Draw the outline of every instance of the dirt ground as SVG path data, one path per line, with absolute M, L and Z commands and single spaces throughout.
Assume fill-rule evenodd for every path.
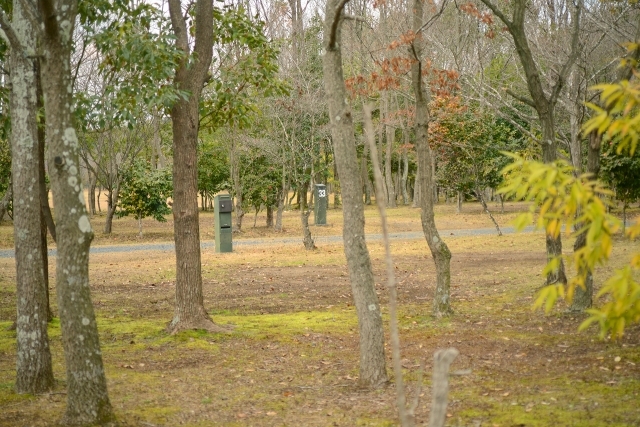
M 175 287 L 175 259 L 172 252 L 109 253 L 92 255 L 90 274 L 111 401 L 122 426 L 397 426 L 394 384 L 375 390 L 357 389 L 358 363 L 357 325 L 342 246 L 328 243 L 309 253 L 299 245 L 241 246 L 232 254 L 203 253 L 204 303 L 216 322 L 235 326 L 230 334 L 209 334 L 198 330 L 170 336 L 163 329 L 172 316 Z M 640 408 L 637 404 L 640 387 L 640 327 L 630 327 L 621 342 L 598 341 L 596 327 L 580 334 L 575 331 L 586 316 L 568 313 L 562 304 L 548 316 L 530 309 L 536 290 L 542 283 L 540 272 L 545 260 L 543 234 L 528 233 L 502 236 L 443 236 L 452 250 L 452 300 L 455 313 L 450 319 L 436 320 L 430 316 L 434 285 L 434 267 L 424 240 L 393 241 L 392 246 L 400 296 L 400 319 L 403 365 L 411 399 L 418 394 L 417 424 L 428 424 L 432 355 L 437 348 L 456 347 L 461 353 L 452 368 L 451 387 L 447 426 L 639 426 Z M 15 267 L 12 259 L 0 259 L 0 426 L 49 426 L 63 415 L 65 404 L 65 374 L 58 319 L 49 327 L 57 387 L 52 393 L 35 396 L 14 394 L 15 332 L 5 331 L 15 315 Z M 438 217 L 441 228 L 461 228 L 488 220 L 479 210 L 470 209 L 462 216 L 443 210 Z M 369 245 L 385 320 L 387 296 L 382 244 L 375 242 Z M 619 240 L 611 264 L 595 272 L 598 285 L 638 247 L 638 243 Z M 397 209 L 389 218 L 394 230 L 417 231 L 415 211 Z M 417 391 L 420 361 L 427 360 L 423 387 Z M 333 222 L 339 224 L 339 215 L 332 213 Z M 53 284 L 55 265 L 50 270 Z

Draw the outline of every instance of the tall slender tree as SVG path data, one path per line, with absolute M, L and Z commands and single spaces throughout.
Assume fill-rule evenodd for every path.
M 174 77 L 174 84 L 179 91 L 188 91 L 188 97 L 179 99 L 171 108 L 171 117 L 173 128 L 173 149 L 174 153 L 173 172 L 173 201 L 174 235 L 176 255 L 176 298 L 174 319 L 168 324 L 168 330 L 173 333 L 186 329 L 204 329 L 212 331 L 220 331 L 224 329 L 214 323 L 204 308 L 202 284 L 197 181 L 197 144 L 199 125 L 199 102 L 203 87 L 209 76 L 209 69 L 212 59 L 213 33 L 213 0 L 196 0 L 195 5 L 195 40 L 191 44 L 189 39 L 190 29 L 187 25 L 189 13 L 184 13 L 180 0 L 169 0 L 170 17 L 178 48 L 184 52 L 184 56 L 179 64 Z
M 553 163 L 557 158 L 556 121 L 556 108 L 561 91 L 566 84 L 566 80 L 579 54 L 580 46 L 579 40 L 580 18 L 584 4 L 584 0 L 578 0 L 571 16 L 571 40 L 570 51 L 564 62 L 559 68 L 554 82 L 550 83 L 550 90 L 546 92 L 541 78 L 543 74 L 534 58 L 527 35 L 525 14 L 527 10 L 528 1 L 515 1 L 510 5 L 512 14 L 510 18 L 490 0 L 481 0 L 505 26 L 512 38 L 526 78 L 529 97 L 525 97 L 511 92 L 507 92 L 521 102 L 535 109 L 539 119 L 542 133 L 540 142 L 544 163 Z M 547 257 L 552 258 L 559 258 L 558 268 L 548 274 L 546 283 L 567 283 L 564 265 L 562 258 L 562 242 L 560 237 L 546 236 Z
M 38 183 L 39 179 L 39 154 L 37 120 L 38 104 L 36 70 L 36 59 L 28 53 L 35 51 L 37 41 L 33 36 L 35 23 L 29 19 L 24 7 L 19 1 L 13 6 L 13 16 L 10 24 L 2 11 L 0 22 L 10 48 L 9 71 L 11 82 L 10 104 L 11 122 L 12 172 L 16 275 L 17 319 L 16 325 L 17 341 L 16 392 L 21 393 L 41 393 L 52 388 L 54 382 L 47 329 L 49 310 L 45 263 L 46 247 L 43 251 L 42 227 L 44 223 L 41 213 Z
M 341 42 L 341 27 L 345 18 L 344 7 L 348 0 L 328 0 L 326 4 L 325 18 L 323 71 L 331 124 L 331 132 L 337 169 L 341 182 L 344 222 L 343 233 L 344 245 L 353 296 L 358 318 L 360 338 L 360 372 L 359 381 L 363 386 L 372 387 L 380 386 L 388 380 L 385 365 L 384 338 L 380 308 L 374 285 L 374 280 L 370 257 L 365 240 L 364 225 L 364 211 L 362 185 L 356 151 L 353 119 L 347 96 L 343 73 Z
M 419 172 L 417 177 L 419 192 L 419 201 L 421 209 L 421 220 L 424 235 L 433 257 L 436 269 L 436 288 L 433 305 L 433 314 L 437 317 L 448 316 L 452 311 L 450 305 L 450 265 L 451 253 L 445 242 L 440 237 L 434 221 L 434 196 L 435 178 L 431 167 L 433 155 L 429 146 L 428 126 L 429 122 L 429 92 L 425 86 L 423 75 L 424 68 L 423 61 L 424 40 L 421 32 L 425 28 L 423 0 L 414 0 L 413 11 L 413 30 L 416 35 L 410 49 L 414 56 L 414 61 L 411 67 L 412 82 L 415 99 L 415 133 Z
M 43 52 L 42 76 L 46 122 L 46 135 L 49 146 L 49 171 L 54 201 L 57 241 L 57 252 L 56 285 L 67 374 L 67 407 L 61 424 L 74 425 L 105 424 L 115 419 L 108 396 L 95 316 L 90 296 L 88 263 L 90 245 L 93 235 L 86 208 L 80 176 L 80 166 L 77 137 L 72 118 L 72 84 L 70 60 L 77 9 L 77 0 L 38 0 L 38 10 L 33 6 L 32 15 L 41 17 L 42 21 L 36 28 L 41 30 Z

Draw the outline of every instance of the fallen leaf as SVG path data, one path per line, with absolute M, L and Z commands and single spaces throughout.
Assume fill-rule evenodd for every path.
M 269 411 L 265 414 L 269 416 L 273 416 L 277 415 L 277 413 L 273 411 Z

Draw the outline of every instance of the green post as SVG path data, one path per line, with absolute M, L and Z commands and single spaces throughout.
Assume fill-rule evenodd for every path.
M 216 195 L 214 198 L 214 211 L 215 233 L 215 251 L 218 253 L 232 252 L 232 198 L 228 195 Z
M 315 225 L 326 225 L 327 223 L 326 216 L 328 200 L 325 184 L 315 184 L 315 194 L 314 215 Z

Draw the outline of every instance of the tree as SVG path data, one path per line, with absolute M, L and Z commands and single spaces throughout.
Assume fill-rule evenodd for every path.
M 172 189 L 171 172 L 169 169 L 152 169 L 149 164 L 143 161 L 137 161 L 125 174 L 120 195 L 120 208 L 117 213 L 118 217 L 133 215 L 138 219 L 139 232 L 139 236 L 142 237 L 142 219 L 146 217 L 152 217 L 157 221 L 162 222 L 166 222 L 165 216 L 172 212 L 167 203 L 167 199 L 171 196 Z
M 43 222 L 40 209 L 39 189 L 33 187 L 39 180 L 39 166 L 37 116 L 38 108 L 37 85 L 34 60 L 28 53 L 35 50 L 36 41 L 32 36 L 34 22 L 29 19 L 28 12 L 20 2 L 13 6 L 13 20 L 9 23 L 2 11 L 0 22 L 10 48 L 9 69 L 11 80 L 10 106 L 11 120 L 12 175 L 15 248 L 16 275 L 17 319 L 16 325 L 17 343 L 16 390 L 20 393 L 41 393 L 52 389 L 54 382 L 47 329 L 49 311 L 47 283 L 45 279 L 46 269 L 44 265 L 41 230 Z
M 344 20 L 344 7 L 348 0 L 327 0 L 325 14 L 323 72 L 331 125 L 331 133 L 337 169 L 341 180 L 344 218 L 343 235 L 345 252 L 355 306 L 358 318 L 360 342 L 360 370 L 359 381 L 363 386 L 376 387 L 387 381 L 385 363 L 384 340 L 380 307 L 374 286 L 374 280 L 370 258 L 365 240 L 363 195 L 357 159 L 352 113 L 347 101 L 347 95 L 343 73 L 341 45 L 341 31 Z
M 544 229 L 548 235 L 559 235 L 563 221 L 568 233 L 574 223 L 579 225 L 578 230 L 573 233 L 584 242 L 568 258 L 575 264 L 577 275 L 565 285 L 560 283 L 547 286 L 540 293 L 535 304 L 536 308 L 544 305 L 546 312 L 550 310 L 560 297 L 571 302 L 577 289 L 589 286 L 589 278 L 596 265 L 606 263 L 611 256 L 614 234 L 620 229 L 620 220 L 607 212 L 607 198 L 611 193 L 607 188 L 589 175 L 575 176 L 572 168 L 562 161 L 551 164 L 543 164 L 514 156 L 515 162 L 504 171 L 510 173 L 510 178 L 501 192 L 541 203 L 537 226 Z M 631 157 L 636 153 L 640 132 L 640 96 L 638 79 L 630 80 L 625 79 L 615 84 L 601 84 L 593 88 L 601 91 L 600 100 L 602 107 L 593 104 L 587 106 L 596 113 L 583 127 L 583 134 L 601 136 L 607 145 L 610 141 L 617 154 L 628 153 Z M 637 280 L 637 272 L 640 268 L 640 254 L 637 250 L 632 253 L 628 265 L 615 271 L 598 292 L 598 297 L 607 297 L 602 307 L 587 309 L 590 316 L 580 326 L 579 330 L 583 330 L 593 323 L 599 323 L 601 339 L 610 334 L 612 338 L 621 337 L 629 324 L 640 322 L 640 284 Z M 640 220 L 626 230 L 626 236 L 634 240 L 640 235 Z M 533 211 L 518 218 L 519 229 L 523 227 L 533 219 Z M 544 269 L 545 273 L 557 267 L 559 260 L 553 257 Z M 630 45 L 630 52 L 637 52 L 640 47 L 636 42 Z
M 78 4 L 72 0 L 43 0 L 38 3 L 38 10 L 30 10 L 32 16 L 42 16 L 42 22 L 35 27 L 42 38 L 42 76 L 46 122 L 46 134 L 49 145 L 49 171 L 54 202 L 57 232 L 56 285 L 67 374 L 67 408 L 61 423 L 68 425 L 103 424 L 113 421 L 114 417 L 108 396 L 94 310 L 91 302 L 88 272 L 89 249 L 93 234 L 89 220 L 79 175 L 80 169 L 77 134 L 73 126 L 70 56 L 72 48 L 72 39 Z
M 579 0 L 571 15 L 571 31 L 569 35 L 571 41 L 570 52 L 556 74 L 555 81 L 550 84 L 551 90 L 546 92 L 541 79 L 542 73 L 532 54 L 529 40 L 527 36 L 525 14 L 528 2 L 522 1 L 516 1 L 511 6 L 512 17 L 510 18 L 490 0 L 481 0 L 505 26 L 512 38 L 523 69 L 526 76 L 527 86 L 530 98 L 520 96 L 512 92 L 508 92 L 513 97 L 535 109 L 541 126 L 542 134 L 540 138 L 544 162 L 551 163 L 557 159 L 557 147 L 555 123 L 556 119 L 555 110 L 558 99 L 571 69 L 578 56 L 580 47 L 579 40 L 580 18 L 584 4 L 584 0 Z M 546 242 L 548 259 L 556 258 L 562 254 L 562 243 L 559 235 L 554 237 L 548 234 Z M 547 278 L 547 284 L 558 282 L 566 284 L 567 280 L 562 260 L 554 270 L 549 271 Z
M 415 36 L 412 41 L 411 48 L 414 58 L 411 68 L 412 83 L 415 100 L 415 135 L 418 163 L 418 174 L 420 193 L 421 219 L 423 231 L 434 261 L 436 269 L 436 287 L 433 306 L 433 313 L 436 317 L 449 316 L 452 312 L 450 305 L 450 265 L 451 253 L 447 245 L 440 237 L 434 221 L 434 198 L 435 178 L 432 172 L 432 152 L 429 145 L 429 135 L 428 131 L 429 119 L 429 93 L 423 80 L 424 65 L 423 58 L 424 43 L 421 31 L 425 26 L 423 4 L 422 0 L 415 0 L 413 6 L 413 32 Z
M 189 96 L 176 101 L 171 109 L 171 117 L 173 128 L 173 189 L 174 236 L 176 251 L 176 294 L 175 315 L 167 327 L 170 332 L 175 333 L 181 330 L 198 328 L 213 331 L 220 331 L 224 329 L 214 324 L 204 308 L 202 285 L 199 221 L 199 214 L 197 198 L 197 146 L 199 126 L 199 105 L 202 89 L 208 78 L 208 73 L 212 58 L 213 34 L 213 0 L 197 0 L 195 4 L 193 27 L 187 28 L 187 17 L 183 13 L 180 0 L 169 0 L 169 10 L 177 47 L 184 53 L 175 72 L 174 85 L 177 89 L 188 92 Z M 193 45 L 189 41 L 190 30 L 195 30 Z

